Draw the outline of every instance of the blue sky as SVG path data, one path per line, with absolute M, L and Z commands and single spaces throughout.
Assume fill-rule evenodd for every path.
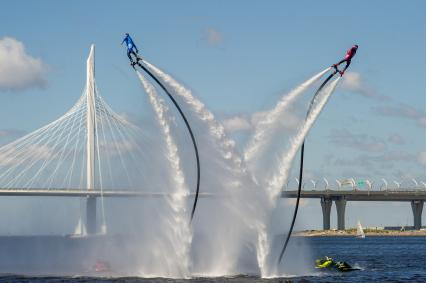
M 426 5 L 425 1 L 363 1 L 353 2 L 331 1 L 117 1 L 8 1 L 2 3 L 0 14 L 0 39 L 9 37 L 23 43 L 27 54 L 42 61 L 41 69 L 34 68 L 33 79 L 7 90 L 0 79 L 0 128 L 5 139 L 33 130 L 62 115 L 79 97 L 84 86 L 85 74 L 85 63 L 91 42 L 96 44 L 96 76 L 100 92 L 116 111 L 140 116 L 144 101 L 140 99 L 141 87 L 128 64 L 124 47 L 120 45 L 124 32 L 131 33 L 144 57 L 167 71 L 193 89 L 198 96 L 221 119 L 246 115 L 271 108 L 282 95 L 308 78 L 341 58 L 352 44 L 357 43 L 360 47 L 350 69 L 358 77 L 353 86 L 339 87 L 308 138 L 310 153 L 306 165 L 308 177 L 319 178 L 325 175 L 331 179 L 353 177 L 360 179 L 382 176 L 390 179 L 405 179 L 408 185 L 412 177 L 425 181 L 426 149 L 424 142 L 426 126 L 426 115 L 424 111 L 426 86 L 423 82 L 426 75 L 426 32 L 424 16 Z M 347 212 L 352 223 L 359 214 L 368 225 L 391 224 L 405 224 L 410 208 L 408 204 L 387 204 L 377 209 L 370 204 L 357 204 Z M 302 217 L 307 226 L 315 226 L 319 220 L 310 216 L 320 211 L 319 203 L 310 200 Z M 386 212 L 395 213 L 392 221 L 385 219 Z M 6 66 L 0 70 L 2 75 L 8 70 Z

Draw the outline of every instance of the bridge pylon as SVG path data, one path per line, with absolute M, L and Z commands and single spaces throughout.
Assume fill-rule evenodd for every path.
M 330 230 L 331 209 L 332 205 L 332 199 L 323 197 L 321 199 L 321 205 L 323 216 L 323 230 Z
M 87 60 L 87 70 L 86 93 L 87 106 L 86 125 L 87 136 L 86 143 L 86 180 L 87 190 L 94 190 L 95 184 L 94 185 L 95 175 L 95 156 L 97 143 L 96 142 L 96 120 L 95 89 L 95 80 L 94 76 L 95 72 L 95 67 L 94 63 L 95 55 L 95 47 L 92 43 L 89 56 Z M 86 228 L 88 234 L 96 234 L 96 198 L 88 196 L 86 202 Z
M 345 230 L 345 214 L 346 200 L 343 196 L 335 201 L 337 214 L 337 229 L 340 230 Z
M 425 201 L 419 200 L 412 200 L 411 202 L 412 212 L 413 210 L 414 224 L 413 222 L 415 231 L 416 230 L 420 230 L 422 226 L 422 213 L 424 202 Z

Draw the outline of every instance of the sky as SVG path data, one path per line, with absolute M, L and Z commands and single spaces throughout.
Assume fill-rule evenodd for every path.
M 96 79 L 101 94 L 116 112 L 139 116 L 145 100 L 140 99 L 142 88 L 129 66 L 124 47 L 120 45 L 124 33 L 129 32 L 133 37 L 142 55 L 190 87 L 227 128 L 231 135 L 251 131 L 253 114 L 272 108 L 281 96 L 310 77 L 339 60 L 353 43 L 359 44 L 359 50 L 343 82 L 338 88 L 307 139 L 306 178 L 320 181 L 324 176 L 330 180 L 352 178 L 359 180 L 372 179 L 378 187 L 381 179 L 385 177 L 392 186 L 394 180 L 402 181 L 404 187 L 413 186 L 412 177 L 419 181 L 426 181 L 426 147 L 424 142 L 426 126 L 425 96 L 426 88 L 423 80 L 426 76 L 426 32 L 424 16 L 426 5 L 425 1 L 359 1 L 355 2 L 327 1 L 117 1 L 16 1 L 2 1 L 0 17 L 0 137 L 4 143 L 40 127 L 60 116 L 72 106 L 81 94 L 85 81 L 85 63 L 91 43 L 96 44 Z M 412 224 L 410 203 L 348 203 L 346 216 L 349 226 L 354 226 L 357 220 L 368 226 Z M 299 228 L 321 228 L 319 200 L 305 200 L 302 205 Z M 332 224 L 336 222 L 334 206 Z

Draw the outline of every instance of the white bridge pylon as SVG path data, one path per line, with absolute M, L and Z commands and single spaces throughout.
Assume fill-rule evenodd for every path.
M 95 80 L 94 76 L 95 72 L 94 57 L 94 46 L 92 44 L 87 62 L 86 96 L 86 137 L 86 182 L 87 190 L 94 191 L 95 169 L 95 153 L 99 143 L 95 143 L 95 130 L 97 129 L 96 112 L 96 101 Z M 96 198 L 92 197 L 87 197 L 86 208 L 86 225 L 87 233 L 91 234 L 96 233 Z M 106 231 L 104 207 L 103 202 L 102 203 L 103 219 L 102 230 Z M 100 179 L 100 186 L 102 191 L 102 179 Z
M 66 113 L 54 121 L 10 143 L 0 147 L 0 189 L 21 190 L 43 189 L 48 190 L 87 190 L 91 191 L 116 190 L 136 190 L 147 184 L 146 176 L 150 176 L 151 180 L 157 169 L 156 162 L 155 142 L 152 138 L 152 134 L 147 134 L 138 127 L 113 111 L 99 94 L 95 80 L 95 48 L 92 44 L 87 62 L 87 80 L 83 93 L 75 105 Z M 96 224 L 96 201 L 94 197 L 89 197 L 87 203 L 88 224 L 94 228 Z M 142 150 L 149 146 L 150 150 Z

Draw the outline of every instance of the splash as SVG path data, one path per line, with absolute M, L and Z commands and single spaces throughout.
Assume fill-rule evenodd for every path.
M 185 178 L 180 163 L 177 146 L 171 134 L 170 126 L 166 116 L 168 109 L 165 105 L 163 100 L 159 98 L 154 88 L 142 74 L 138 72 L 138 76 L 144 87 L 149 97 L 149 99 L 154 110 L 166 141 L 167 155 L 171 167 L 170 174 L 172 177 L 174 191 L 167 197 L 169 206 L 173 211 L 168 222 L 173 233 L 170 237 L 175 254 L 175 258 L 167 263 L 174 264 L 178 265 L 179 274 L 173 274 L 174 276 L 185 277 L 189 277 L 190 273 L 190 248 L 192 240 L 192 233 L 189 224 L 189 215 L 186 209 L 187 204 L 186 201 L 189 195 L 189 190 L 185 182 Z

